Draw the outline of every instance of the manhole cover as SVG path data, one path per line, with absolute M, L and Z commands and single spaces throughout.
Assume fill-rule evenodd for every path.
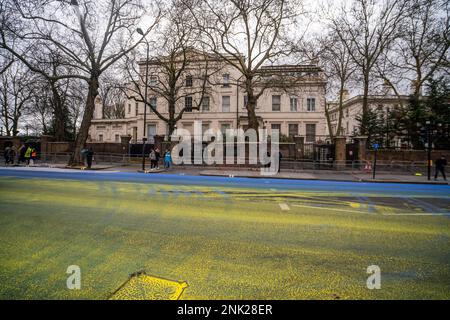
M 170 280 L 155 276 L 148 275 L 144 272 L 140 272 L 131 275 L 129 279 L 111 296 L 110 300 L 178 300 L 187 286 L 188 286 L 187 282 L 181 282 Z

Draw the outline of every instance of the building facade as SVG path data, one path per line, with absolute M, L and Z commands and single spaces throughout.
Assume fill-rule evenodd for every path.
M 327 133 L 327 126 L 325 114 L 325 93 L 326 79 L 323 70 L 315 65 L 282 65 L 261 67 L 261 82 L 266 78 L 289 79 L 284 85 L 278 85 L 275 80 L 269 87 L 266 82 L 264 91 L 257 101 L 256 114 L 261 128 L 267 128 L 269 132 L 274 129 L 280 130 L 280 135 L 287 137 L 300 136 L 305 137 L 305 142 L 314 142 L 318 140 L 325 140 Z M 246 129 L 248 125 L 248 119 L 246 107 L 247 96 L 241 82 L 242 76 L 238 70 L 228 63 L 224 63 L 215 71 L 202 94 L 200 88 L 204 86 L 195 73 L 202 72 L 202 62 L 198 62 L 186 69 L 180 80 L 182 87 L 176 109 L 178 113 L 184 109 L 181 119 L 176 124 L 176 128 L 183 128 L 193 132 L 194 121 L 202 121 L 203 131 L 210 128 L 223 130 L 240 128 Z M 121 136 L 131 136 L 131 143 L 141 143 L 144 136 L 144 104 L 130 97 L 125 104 L 125 119 L 104 119 L 101 100 L 97 99 L 93 120 L 91 124 L 89 142 L 120 142 Z M 149 95 L 148 99 L 160 114 L 165 117 L 169 116 L 167 99 L 158 94 L 157 82 L 164 78 L 158 70 L 158 65 L 150 62 L 148 66 L 149 70 Z M 167 122 L 162 120 L 147 105 L 146 136 L 151 142 L 153 136 L 167 136 L 169 129 Z M 139 62 L 140 76 L 142 80 L 146 71 L 146 61 Z
M 341 126 L 342 135 L 347 136 L 352 136 L 358 134 L 360 124 L 358 118 L 362 116 L 363 95 L 359 95 L 349 98 L 347 92 L 344 96 L 342 109 L 343 111 Z M 397 110 L 408 104 L 410 97 L 408 96 L 398 96 L 390 94 L 384 95 L 370 95 L 368 98 L 369 109 L 382 113 L 387 114 L 393 110 Z M 329 102 L 328 106 L 331 130 L 334 136 L 336 135 L 339 117 L 339 106 L 337 102 Z

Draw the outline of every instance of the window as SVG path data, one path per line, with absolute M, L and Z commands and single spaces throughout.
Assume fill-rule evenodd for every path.
M 128 112 L 130 115 L 131 111 L 131 104 L 128 104 Z
M 148 124 L 147 127 L 147 135 L 148 137 L 152 137 L 156 136 L 156 124 Z
M 158 82 L 158 77 L 155 75 L 151 75 L 150 78 L 149 85 L 152 86 L 156 86 Z
M 280 111 L 281 109 L 281 96 L 279 95 L 273 95 L 272 98 L 272 111 Z
M 135 115 L 138 116 L 139 106 L 137 102 L 135 105 Z
M 99 136 L 98 137 L 100 138 L 98 138 L 99 142 L 103 142 L 103 134 L 99 134 Z
M 208 123 L 202 123 L 202 132 L 204 135 L 206 131 L 209 130 L 210 126 L 210 124 Z
M 188 87 L 192 87 L 193 85 L 193 77 L 191 75 L 187 75 L 189 76 L 186 76 L 185 82 L 185 86 Z
M 202 111 L 210 111 L 210 97 L 203 97 L 201 105 L 202 107 Z
M 192 112 L 192 103 L 193 101 L 191 96 L 187 96 L 189 97 L 185 97 L 185 112 Z
M 307 98 L 307 111 L 310 112 L 314 112 L 315 110 L 315 98 Z
M 248 103 L 248 97 L 246 94 L 244 97 L 244 108 L 246 108 Z
M 289 137 L 297 136 L 298 134 L 299 128 L 298 124 L 289 124 L 289 131 L 288 133 Z
M 224 74 L 223 77 L 223 86 L 225 87 L 229 87 L 230 85 L 230 75 L 228 74 Z
M 187 130 L 188 131 L 192 134 L 193 132 L 193 124 L 191 123 L 183 123 L 183 129 Z
M 120 142 L 120 138 L 119 134 L 116 134 L 115 137 L 115 142 L 118 143 Z
M 230 96 L 222 96 L 222 112 L 230 112 Z
M 149 103 L 151 106 L 152 107 L 156 109 L 157 105 L 157 99 L 156 97 L 152 97 L 151 99 L 150 97 Z
M 316 124 L 306 124 L 306 142 L 315 142 L 316 138 Z
M 278 131 L 281 135 L 281 124 L 271 124 L 271 130 L 273 131 L 278 130 Z
M 222 123 L 221 126 L 221 130 L 222 134 L 226 134 L 226 131 L 229 129 L 231 129 L 231 124 L 227 123 Z
M 290 100 L 290 111 L 297 111 L 298 101 L 297 97 L 291 97 Z

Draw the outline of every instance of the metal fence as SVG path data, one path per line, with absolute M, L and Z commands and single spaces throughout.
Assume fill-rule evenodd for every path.
M 353 172 L 357 173 L 366 172 L 371 172 L 373 168 L 373 162 L 369 161 L 343 161 L 304 159 L 283 158 L 281 161 L 281 171 L 288 171 L 298 172 L 307 171 L 321 171 L 328 170 L 331 172 Z M 399 174 L 403 173 L 414 174 L 418 173 L 423 174 L 427 174 L 427 165 L 426 161 L 377 161 L 377 173 Z M 93 159 L 93 165 L 113 165 L 117 166 L 139 164 L 141 163 L 141 155 L 108 154 L 96 153 Z M 46 154 L 40 154 L 38 159 L 35 160 L 35 165 L 42 166 L 53 166 L 57 165 L 64 166 L 68 163 L 70 157 L 70 153 L 50 153 Z M 228 167 L 231 168 L 249 168 L 248 159 L 245 159 L 247 164 L 235 165 L 228 166 L 225 164 L 217 164 L 212 166 L 202 165 L 197 165 L 197 167 L 208 168 Z M 193 166 L 195 165 L 183 165 L 180 167 Z
M 326 170 L 352 172 L 358 173 L 365 172 L 372 172 L 373 168 L 373 161 L 320 161 L 304 159 L 303 160 L 285 159 L 281 161 L 281 170 L 304 171 L 315 171 Z M 427 165 L 426 161 L 377 161 L 376 170 L 379 173 L 390 173 L 388 174 L 404 173 L 417 174 L 415 173 L 426 174 L 427 172 Z

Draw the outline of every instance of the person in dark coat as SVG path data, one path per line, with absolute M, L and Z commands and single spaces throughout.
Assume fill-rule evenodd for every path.
M 11 147 L 9 146 L 8 146 L 4 149 L 4 153 L 5 165 L 7 166 L 9 164 L 10 160 Z
M 441 158 L 436 160 L 435 163 L 435 180 L 437 180 L 439 172 L 443 175 L 444 180 L 446 180 L 445 167 L 447 165 L 447 161 L 445 157 L 445 156 L 442 155 Z
M 89 148 L 87 152 L 86 153 L 86 157 L 87 165 L 88 169 L 90 169 L 92 165 L 92 162 L 94 153 L 92 149 L 93 148 Z
M 279 160 L 278 163 L 278 173 L 280 172 L 281 166 L 281 161 L 283 157 L 282 153 L 280 152 L 278 152 L 279 159 L 277 160 Z
M 158 147 L 157 149 L 156 147 L 155 152 L 155 168 L 158 169 L 159 169 L 159 162 L 161 157 L 161 153 Z
M 25 162 L 25 154 L 27 150 L 27 146 L 26 148 L 25 144 L 22 144 L 18 151 L 19 155 L 19 164 Z

